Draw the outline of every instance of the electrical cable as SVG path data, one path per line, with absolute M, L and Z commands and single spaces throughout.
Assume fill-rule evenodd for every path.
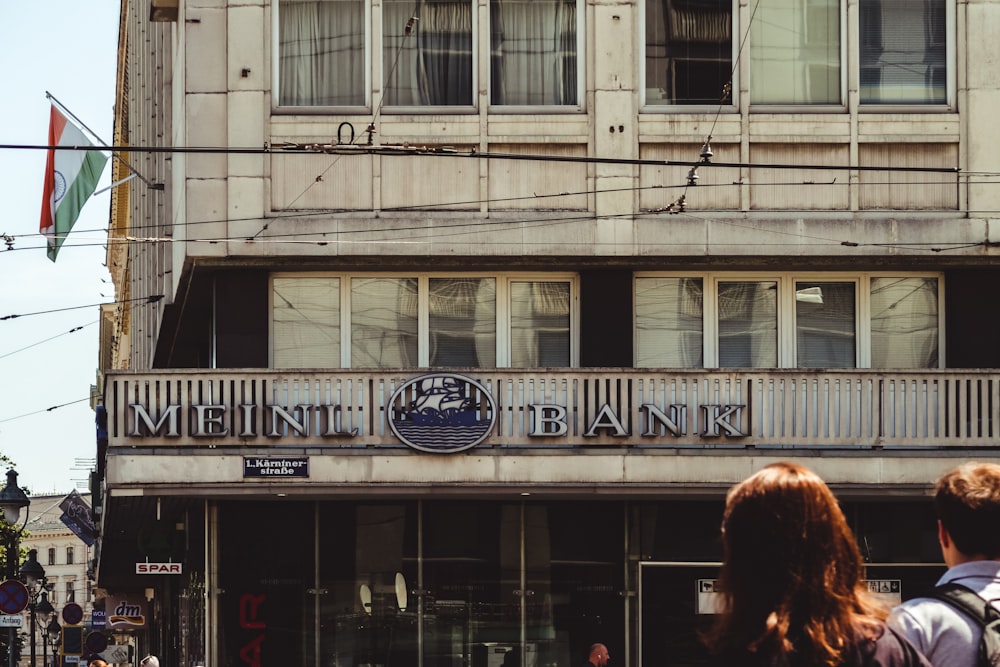
M 12 351 L 0 355 L 0 359 L 2 359 L 27 350 L 51 341 L 66 335 L 71 334 L 97 323 L 96 320 L 87 324 L 75 327 L 65 332 Z

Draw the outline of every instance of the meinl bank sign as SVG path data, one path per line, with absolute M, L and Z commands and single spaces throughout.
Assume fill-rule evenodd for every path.
M 396 375 L 354 375 L 343 372 L 286 377 L 276 373 L 242 376 L 144 376 L 140 379 L 114 380 L 114 403 L 109 410 L 111 444 L 132 446 L 206 443 L 212 446 L 294 444 L 329 447 L 390 446 L 400 443 L 416 450 L 435 453 L 459 452 L 480 445 L 536 445 L 540 446 L 705 444 L 722 439 L 743 440 L 751 434 L 748 381 L 736 375 L 693 373 L 682 376 L 652 376 L 632 373 L 552 372 L 533 373 L 508 369 L 487 374 L 431 373 L 407 377 Z M 307 460 L 282 457 L 244 458 L 244 477 L 308 477 Z

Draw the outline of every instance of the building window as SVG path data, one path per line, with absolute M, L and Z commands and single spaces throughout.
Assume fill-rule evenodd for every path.
M 66 548 L 66 564 L 70 565 L 74 563 L 74 549 L 71 545 Z
M 56 565 L 56 548 L 48 548 L 48 565 Z
M 71 581 L 67 581 L 65 586 L 66 594 L 66 603 L 75 602 L 75 582 Z
M 749 44 L 750 66 L 750 90 L 751 104 L 801 105 L 806 104 L 841 104 L 841 9 L 839 0 L 759 0 L 754 16 L 751 20 Z
M 490 103 L 496 105 L 544 106 L 578 104 L 577 15 L 577 0 L 490 0 L 491 41 L 490 46 Z
M 947 100 L 947 18 L 944 0 L 924 0 L 920 3 L 909 0 L 859 0 L 860 61 L 860 100 L 862 104 L 945 104 Z
M 847 12 L 844 0 L 760 0 L 745 7 L 740 15 L 749 27 L 739 30 L 732 0 L 645 0 L 645 106 L 734 104 L 732 79 L 738 72 L 733 55 L 739 52 L 749 59 L 749 92 L 751 105 L 844 105 L 847 87 L 859 90 L 861 105 L 947 105 L 954 66 L 949 55 L 949 35 L 954 32 L 953 5 L 947 0 L 859 0 L 857 13 Z M 848 44 L 857 44 L 858 75 L 848 82 L 846 61 Z
M 275 368 L 300 368 L 525 367 L 564 367 L 574 365 L 574 322 L 575 282 L 571 277 L 467 276 L 433 276 L 397 277 L 367 276 L 275 276 L 272 280 L 272 363 Z
M 477 54 L 490 60 L 490 103 L 494 105 L 540 106 L 575 105 L 579 104 L 579 0 L 492 0 L 480 15 L 478 3 L 467 0 L 382 0 L 380 26 L 372 26 L 371 4 L 365 0 L 281 0 L 277 4 L 278 106 L 367 107 L 369 90 L 378 91 L 377 104 L 392 107 L 472 107 L 476 104 Z M 374 30 L 381 30 L 381 66 L 372 69 L 369 39 Z M 479 45 L 476 37 L 479 20 L 489 23 L 490 44 Z M 382 80 L 371 80 L 377 71 Z
M 714 105 L 731 102 L 731 79 L 733 75 L 733 0 L 647 0 L 645 8 L 645 67 L 646 105 Z
M 367 52 L 366 39 L 368 19 L 364 0 L 281 0 L 278 4 L 279 47 L 278 79 L 280 83 L 278 99 L 281 106 L 362 106 L 366 104 L 366 86 Z
M 662 276 L 638 276 L 635 281 L 636 367 L 709 368 L 938 368 L 941 320 L 938 309 L 940 282 L 937 277 L 863 275 L 841 279 L 809 276 L 733 277 L 715 275 L 678 277 Z

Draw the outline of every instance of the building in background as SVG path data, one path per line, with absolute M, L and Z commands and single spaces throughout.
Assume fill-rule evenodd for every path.
M 67 512 L 68 503 L 89 515 L 91 495 L 74 493 L 68 495 L 32 495 L 21 545 L 23 551 L 35 550 L 38 562 L 44 569 L 49 602 L 55 610 L 54 616 L 61 625 L 67 624 L 61 615 L 67 603 L 74 603 L 80 606 L 84 623 L 79 623 L 91 630 L 94 605 L 94 593 L 92 584 L 94 548 L 93 536 L 73 518 L 75 511 Z M 45 619 L 45 625 L 36 613 L 36 658 L 41 665 L 43 654 L 43 642 L 49 641 L 46 630 L 50 619 Z M 30 630 L 30 612 L 24 611 L 25 620 L 22 632 L 26 637 L 22 644 L 21 665 L 30 665 L 27 634 Z M 51 641 L 44 650 L 51 659 L 53 648 Z
M 572 665 L 598 640 L 626 667 L 706 663 L 695 633 L 711 619 L 723 497 L 731 485 L 772 460 L 791 459 L 817 470 L 840 496 L 867 559 L 872 586 L 895 601 L 925 589 L 943 570 L 926 492 L 939 473 L 971 457 L 996 460 L 1000 413 L 996 239 L 1000 79 L 995 51 L 1000 4 L 986 1 L 736 0 L 123 0 L 115 144 L 135 147 L 125 158 L 140 175 L 114 190 L 108 258 L 119 304 L 102 319 L 106 435 L 98 441 L 99 584 L 110 621 L 169 665 L 388 665 L 493 667 L 511 659 L 535 667 Z M 119 160 L 113 181 L 130 175 Z

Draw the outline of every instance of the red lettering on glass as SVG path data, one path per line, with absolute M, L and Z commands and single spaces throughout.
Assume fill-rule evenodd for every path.
M 252 667 L 261 667 L 261 646 L 266 636 L 262 634 L 240 649 L 239 655 L 244 662 Z
M 245 594 L 240 598 L 239 609 L 240 616 L 239 621 L 240 627 L 246 629 L 262 629 L 266 627 L 265 623 L 257 620 L 258 612 L 260 607 L 266 599 L 266 595 L 259 595 Z

